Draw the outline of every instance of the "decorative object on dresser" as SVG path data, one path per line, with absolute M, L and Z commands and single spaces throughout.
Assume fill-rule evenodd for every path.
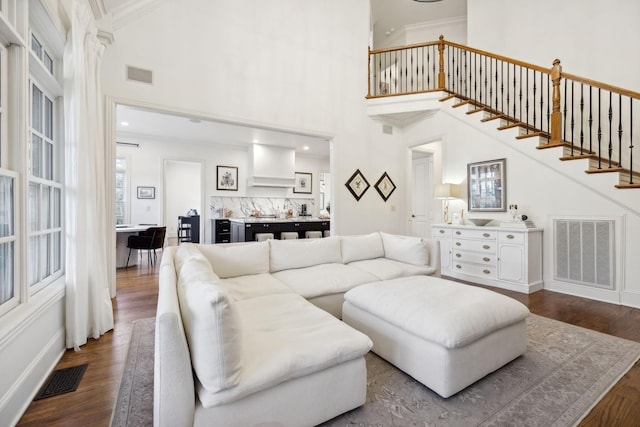
M 451 222 L 449 219 L 449 199 L 460 199 L 460 189 L 459 185 L 451 183 L 443 183 L 441 184 L 437 184 L 435 188 L 434 195 L 435 199 L 444 199 L 443 212 L 443 218 L 444 222 L 450 224 Z
M 359 201 L 366 191 L 369 189 L 370 185 L 358 168 L 351 177 L 350 177 L 345 184 L 348 189 L 357 201 Z
M 468 202 L 468 208 L 470 212 L 502 212 L 506 211 L 506 158 L 494 160 L 472 163 L 467 164 Z
M 441 247 L 441 261 L 442 275 L 456 278 L 476 283 L 503 288 L 525 293 L 532 293 L 543 288 L 542 269 L 542 228 L 518 228 L 508 229 L 501 227 L 486 226 L 480 227 L 439 224 L 432 227 L 433 237 L 439 240 Z
M 137 189 L 137 198 L 140 199 L 155 199 L 155 187 L 145 186 L 138 186 Z
M 395 190 L 396 186 L 386 172 L 381 176 L 374 186 L 377 191 L 385 202 L 386 202 L 391 195 Z
M 216 189 L 219 190 L 234 191 L 238 191 L 238 168 L 230 166 L 217 166 L 216 173 Z
M 294 193 L 308 194 L 312 194 L 312 173 L 299 172 L 295 172 L 295 182 L 293 190 Z

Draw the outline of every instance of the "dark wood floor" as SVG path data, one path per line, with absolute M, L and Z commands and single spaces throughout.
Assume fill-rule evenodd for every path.
M 58 369 L 85 363 L 90 364 L 77 391 L 31 403 L 18 426 L 108 426 L 127 351 L 133 320 L 154 316 L 157 302 L 157 270 L 143 264 L 135 268 L 117 271 L 117 297 L 113 300 L 115 324 L 115 329 L 98 340 L 90 340 L 79 352 L 67 351 L 59 363 Z M 640 342 L 640 309 L 619 306 L 561 294 L 545 290 L 529 295 L 491 288 L 523 302 L 533 313 L 620 337 Z M 583 427 L 608 426 L 640 426 L 640 361 L 615 386 L 579 425 Z

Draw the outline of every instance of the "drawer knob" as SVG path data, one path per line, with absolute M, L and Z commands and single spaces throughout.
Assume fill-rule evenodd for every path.
M 491 272 L 491 271 L 486 269 L 482 271 L 484 272 L 482 273 L 486 274 L 490 274 Z
M 461 246 L 461 243 L 460 242 L 456 242 L 456 246 Z
M 508 239 L 514 239 L 515 237 L 516 236 L 510 234 L 506 236 Z
M 485 258 L 484 256 L 483 261 L 488 262 L 490 262 L 490 258 L 486 257 Z
M 458 258 L 462 256 L 460 253 L 456 253 L 456 257 L 458 257 Z
M 441 229 L 440 228 L 439 233 L 444 234 L 445 232 L 446 231 Z
M 491 248 L 490 245 L 483 245 L 483 249 L 486 249 L 487 250 Z
M 491 236 L 489 233 L 483 233 L 483 237 L 487 238 Z
M 457 266 L 456 264 L 456 268 L 458 269 L 461 269 L 462 267 L 462 266 L 458 264 Z
M 461 235 L 462 234 L 461 231 L 457 230 L 459 231 L 456 231 L 456 235 Z

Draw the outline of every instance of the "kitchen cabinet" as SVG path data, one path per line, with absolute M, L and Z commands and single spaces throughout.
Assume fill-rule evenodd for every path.
M 266 220 L 254 219 L 244 219 L 240 218 L 236 219 L 230 219 L 231 225 L 231 242 L 254 241 L 256 233 L 274 233 L 274 238 L 279 239 L 282 232 L 297 232 L 300 238 L 305 238 L 305 231 L 319 231 L 323 232 L 330 229 L 330 220 L 290 219 L 270 219 Z
M 229 219 L 212 219 L 212 234 L 211 241 L 214 243 L 227 243 L 231 242 L 231 223 Z
M 441 243 L 441 263 L 442 275 L 490 286 L 494 286 L 526 293 L 531 293 L 542 289 L 542 229 L 533 228 L 482 227 L 455 225 L 434 225 L 432 229 L 433 235 Z

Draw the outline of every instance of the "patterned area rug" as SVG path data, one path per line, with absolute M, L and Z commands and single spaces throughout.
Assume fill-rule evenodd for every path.
M 509 364 L 448 399 L 444 399 L 371 352 L 366 356 L 368 376 L 367 401 L 365 405 L 326 422 L 321 426 L 456 426 L 575 426 L 617 381 L 640 357 L 640 344 L 531 314 L 528 320 L 529 345 L 526 353 Z M 151 426 L 153 413 L 153 319 L 144 319 L 134 324 L 130 348 L 111 426 Z

